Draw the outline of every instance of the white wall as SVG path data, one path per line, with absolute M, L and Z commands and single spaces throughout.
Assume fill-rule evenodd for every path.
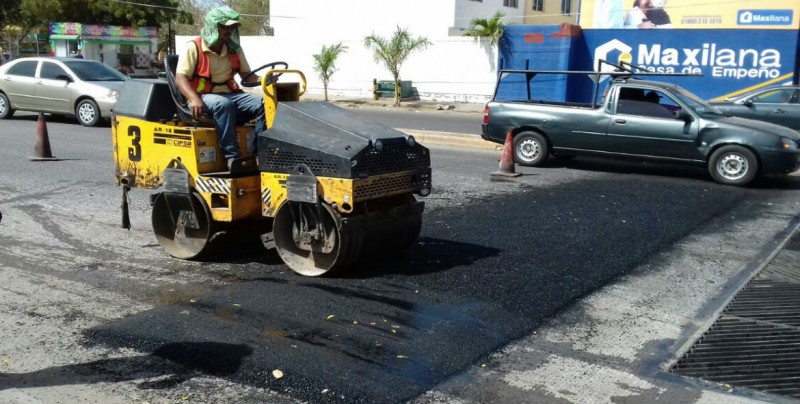
M 485 102 L 491 98 L 496 78 L 497 49 L 465 37 L 446 37 L 437 39 L 429 38 L 434 43 L 423 51 L 411 54 L 401 68 L 401 80 L 410 80 L 423 100 L 450 102 Z M 313 54 L 319 53 L 323 44 L 331 45 L 340 41 L 332 38 L 313 38 L 316 40 L 297 40 L 281 36 L 276 32 L 276 37 L 242 37 L 242 46 L 251 69 L 273 61 L 286 61 L 291 68 L 302 70 L 307 78 L 308 92 L 312 94 L 323 94 L 323 86 L 313 67 Z M 329 95 L 334 96 L 367 98 L 372 96 L 372 79 L 391 80 L 391 74 L 381 63 L 375 62 L 371 52 L 364 47 L 362 39 L 340 40 L 349 49 L 337 59 L 337 70 L 329 84 Z M 192 37 L 176 37 L 176 43 L 179 53 Z M 283 78 L 287 81 L 297 81 L 287 76 Z
M 433 40 L 433 45 L 422 51 L 411 55 L 401 68 L 401 80 L 410 80 L 423 100 L 451 102 L 485 102 L 491 97 L 496 79 L 496 47 L 492 48 L 485 44 L 477 43 L 469 38 L 455 38 Z M 291 68 L 303 71 L 307 79 L 309 94 L 323 94 L 323 86 L 313 67 L 313 54 L 320 52 L 322 44 L 287 40 L 277 37 L 242 37 L 242 45 L 252 69 L 272 61 L 286 61 Z M 379 80 L 392 80 L 391 74 L 383 65 L 373 60 L 372 53 L 364 47 L 362 41 L 341 41 L 349 48 L 337 61 L 337 70 L 329 84 L 329 96 L 371 98 L 373 77 Z M 179 53 L 192 37 L 176 37 Z M 287 75 L 284 79 L 288 81 L 297 81 Z
M 516 10 L 519 21 L 524 14 L 525 0 L 519 0 L 519 8 L 514 9 L 502 6 L 504 0 L 484 0 L 480 2 L 464 0 L 273 0 L 270 5 L 271 24 L 274 29 L 274 37 L 242 37 L 242 45 L 252 69 L 272 61 L 286 61 L 290 67 L 302 70 L 308 79 L 308 93 L 323 94 L 323 86 L 313 68 L 313 54 L 319 53 L 323 45 L 331 45 L 341 42 L 349 48 L 337 61 L 337 70 L 329 85 L 329 95 L 348 97 L 372 97 L 372 79 L 391 80 L 391 73 L 379 62 L 375 62 L 370 51 L 363 46 L 364 37 L 374 33 L 388 39 L 398 26 L 405 28 L 415 37 L 424 36 L 434 44 L 425 49 L 411 54 L 401 68 L 401 80 L 411 80 L 421 99 L 448 102 L 484 102 L 491 98 L 496 78 L 497 52 L 496 48 L 463 36 L 448 36 L 450 29 L 459 23 L 466 27 L 473 18 L 489 18 L 500 8 L 509 16 Z M 176 43 L 179 52 L 192 37 L 178 37 Z
M 433 37 L 446 36 L 449 28 L 453 25 L 456 0 L 270 0 L 270 20 L 276 36 L 289 36 L 298 40 L 312 37 L 330 42 L 332 36 L 335 41 L 343 40 L 359 39 L 373 32 L 378 35 L 386 36 L 395 30 L 398 25 L 402 28 L 407 28 L 412 34 Z

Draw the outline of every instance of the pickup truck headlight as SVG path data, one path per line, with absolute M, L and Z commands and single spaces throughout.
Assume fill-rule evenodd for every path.
M 781 142 L 783 150 L 797 150 L 798 146 L 797 142 L 791 139 L 787 138 L 781 138 Z

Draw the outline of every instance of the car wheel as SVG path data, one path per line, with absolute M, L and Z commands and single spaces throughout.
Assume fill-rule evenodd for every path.
M 709 160 L 709 171 L 713 179 L 717 182 L 722 184 L 742 186 L 747 184 L 753 180 L 757 175 L 759 170 L 758 161 L 754 153 L 745 147 L 733 146 L 724 146 L 715 151 Z
M 99 108 L 95 101 L 88 99 L 84 99 L 78 103 L 75 110 L 75 114 L 79 122 L 84 126 L 91 127 L 96 126 L 100 122 L 101 118 Z
M 6 119 L 12 117 L 14 113 L 14 111 L 11 107 L 10 103 L 6 95 L 0 92 L 0 119 Z
M 516 163 L 525 166 L 541 166 L 547 160 L 549 153 L 549 145 L 546 138 L 541 134 L 534 132 L 521 132 L 514 137 L 514 156 Z

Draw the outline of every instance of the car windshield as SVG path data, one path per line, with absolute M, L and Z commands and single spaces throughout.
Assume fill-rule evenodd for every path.
M 63 63 L 80 79 L 84 81 L 123 81 L 128 79 L 128 77 L 107 65 L 99 62 L 75 61 L 64 61 Z
M 717 115 L 722 116 L 726 115 L 722 111 L 703 100 L 692 93 L 678 86 L 675 86 L 674 93 L 678 99 L 699 115 Z

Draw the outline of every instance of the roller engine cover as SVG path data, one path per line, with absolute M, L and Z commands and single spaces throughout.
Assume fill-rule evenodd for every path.
M 351 112 L 327 102 L 280 102 L 278 106 L 272 127 L 258 135 L 259 171 L 290 174 L 298 164 L 305 164 L 315 176 L 354 179 L 405 171 L 417 171 L 420 178 L 427 179 L 417 186 L 430 189 L 430 155 L 427 149 L 402 132 L 362 118 Z

